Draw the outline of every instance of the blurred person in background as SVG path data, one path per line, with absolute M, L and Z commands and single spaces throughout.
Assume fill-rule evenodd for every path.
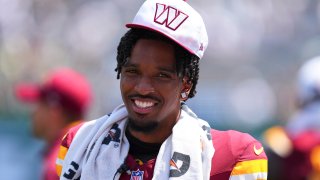
M 84 76 L 74 70 L 67 68 L 60 68 L 50 72 L 44 82 L 40 84 L 21 83 L 16 88 L 16 95 L 20 101 L 31 103 L 35 106 L 32 113 L 32 132 L 34 136 L 43 140 L 46 142 L 46 147 L 44 152 L 42 176 L 42 180 L 54 180 L 59 179 L 56 172 L 55 162 L 58 154 L 59 146 L 64 135 L 65 135 L 69 128 L 83 121 L 85 115 L 89 104 L 91 100 L 91 89 L 88 81 Z
M 206 28 L 201 17 L 187 2 L 180 0 L 146 0 L 142 5 L 132 23 L 126 26 L 131 29 L 120 39 L 117 54 L 117 77 L 120 81 L 120 88 L 123 104 L 114 109 L 112 113 L 95 120 L 83 123 L 71 129 L 63 140 L 57 162 L 57 170 L 60 175 L 60 179 L 82 179 L 87 180 L 110 179 L 156 179 L 160 180 L 173 179 L 193 180 L 206 179 L 222 180 L 233 179 L 267 179 L 267 158 L 260 143 L 250 135 L 235 131 L 220 131 L 211 129 L 207 122 L 197 117 L 184 102 L 195 96 L 199 73 L 199 61 L 202 57 L 208 43 Z
M 320 56 L 309 60 L 303 64 L 298 73 L 298 90 L 296 102 L 297 102 L 297 109 L 295 113 L 285 126 L 275 126 L 268 129 L 264 135 L 266 144 L 268 148 L 267 152 L 269 159 L 269 175 L 270 179 L 297 180 L 320 180 Z

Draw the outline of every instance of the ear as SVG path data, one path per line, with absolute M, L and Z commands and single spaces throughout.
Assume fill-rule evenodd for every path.
M 191 91 L 192 85 L 192 84 L 187 77 L 184 77 L 182 81 L 183 81 L 182 84 L 180 99 L 182 101 L 186 101 L 188 99 L 190 91 Z

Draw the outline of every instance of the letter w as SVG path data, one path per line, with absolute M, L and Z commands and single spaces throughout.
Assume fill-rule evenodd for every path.
M 162 25 L 165 24 L 166 27 L 172 30 L 176 30 L 188 17 L 188 15 L 170 6 L 167 6 L 164 4 L 157 3 L 156 6 L 156 10 L 154 18 L 154 22 L 155 22 Z

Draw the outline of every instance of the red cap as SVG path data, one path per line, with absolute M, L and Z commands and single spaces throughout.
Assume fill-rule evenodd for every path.
M 91 89 L 89 83 L 84 76 L 73 70 L 68 68 L 62 68 L 56 70 L 49 74 L 46 80 L 41 84 L 32 84 L 22 83 L 18 85 L 15 89 L 15 93 L 19 100 L 26 102 L 35 102 L 41 100 L 43 100 L 49 103 L 57 103 L 67 109 L 74 112 L 84 113 L 86 110 L 91 100 Z

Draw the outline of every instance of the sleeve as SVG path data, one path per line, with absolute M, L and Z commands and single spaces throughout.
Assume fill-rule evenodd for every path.
M 246 180 L 266 180 L 267 178 L 268 168 L 268 164 L 267 157 L 264 151 L 264 149 L 260 142 L 258 141 L 248 134 L 241 133 L 243 134 L 237 137 L 241 137 L 242 138 L 237 141 L 242 143 L 242 145 L 237 145 L 241 148 L 237 148 L 235 154 L 237 158 L 236 159 L 236 163 L 234 166 L 230 175 L 230 179 L 233 180 L 245 179 Z
M 63 138 L 59 148 L 58 155 L 56 161 L 56 171 L 59 177 L 60 177 L 62 169 L 62 165 L 69 148 L 73 139 L 75 136 L 77 132 L 83 124 L 83 123 L 80 124 L 70 129 L 66 135 Z
M 229 180 L 227 179 L 236 180 L 240 179 L 251 180 L 263 180 L 267 179 L 267 157 L 261 144 L 261 143 L 248 134 L 236 131 L 231 130 L 227 131 L 220 131 L 211 129 L 211 134 L 213 138 L 213 145 L 215 149 L 215 153 L 212 160 L 212 164 L 211 175 L 210 179 L 217 180 Z

